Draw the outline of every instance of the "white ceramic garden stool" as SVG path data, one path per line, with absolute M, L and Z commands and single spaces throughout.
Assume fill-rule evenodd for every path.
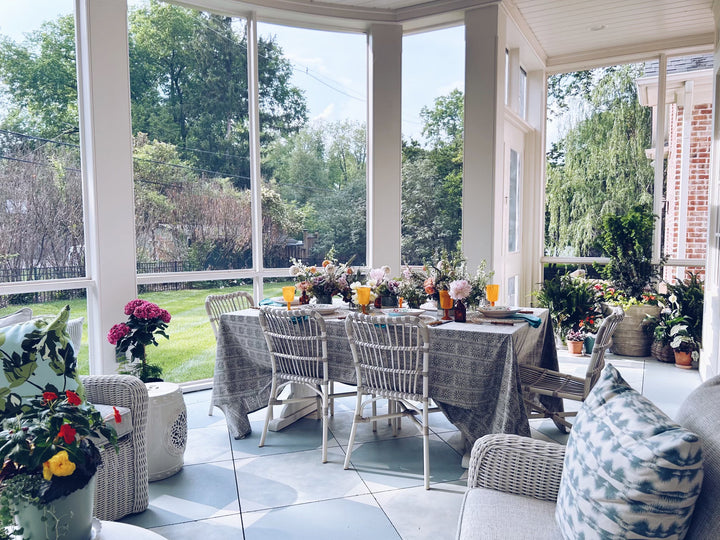
M 177 384 L 165 382 L 146 383 L 149 399 L 147 433 L 148 463 L 149 482 L 164 479 L 178 472 L 183 466 L 183 461 L 187 440 L 187 412 L 181 389 Z

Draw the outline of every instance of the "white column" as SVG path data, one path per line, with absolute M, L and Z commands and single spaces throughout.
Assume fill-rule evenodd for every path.
M 88 276 L 94 284 L 88 289 L 88 315 L 90 372 L 94 374 L 115 372 L 117 366 L 114 349 L 107 341 L 106 335 L 112 325 L 125 320 L 124 305 L 136 296 L 136 258 L 133 183 L 127 20 L 127 4 L 125 0 L 106 1 L 76 0 L 76 38 L 80 128 L 85 224 L 85 243 Z
M 249 120 L 250 167 L 251 199 L 251 232 L 253 268 L 256 274 L 253 280 L 253 295 L 257 303 L 263 298 L 263 280 L 260 274 L 264 267 L 263 255 L 262 228 L 261 172 L 260 167 L 260 131 L 259 108 L 259 77 L 258 72 L 257 21 L 255 13 L 251 13 L 247 20 L 248 35 L 247 40 Z
M 376 267 L 387 264 L 392 268 L 393 274 L 399 274 L 401 265 L 401 95 L 402 26 L 393 24 L 373 24 L 368 34 L 368 143 L 367 178 L 367 266 Z
M 504 107 L 504 14 L 497 4 L 467 11 L 465 17 L 466 54 L 465 67 L 464 151 L 462 214 L 463 228 L 463 249 L 468 261 L 468 268 L 474 269 L 484 258 L 491 270 L 496 266 L 495 243 L 496 221 L 501 219 L 501 213 L 496 214 L 496 197 L 501 197 Z
M 665 54 L 661 54 L 658 59 L 658 89 L 655 126 L 655 147 L 654 180 L 654 190 L 653 213 L 659 218 L 655 220 L 653 235 L 652 257 L 653 263 L 658 263 L 662 255 L 662 230 L 663 224 L 660 218 L 663 208 L 663 199 L 661 195 L 664 191 L 665 176 L 664 167 L 664 146 L 666 115 L 666 82 L 667 58 Z

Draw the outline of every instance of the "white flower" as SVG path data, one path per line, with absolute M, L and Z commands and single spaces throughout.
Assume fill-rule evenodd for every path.
M 301 271 L 299 267 L 295 265 L 294 265 L 290 267 L 289 272 L 291 276 L 295 276 L 299 275 Z
M 671 304 L 675 304 L 677 302 L 677 298 L 675 294 L 671 294 L 668 298 L 668 299 Z
M 388 275 L 391 273 L 391 269 L 389 266 L 385 265 L 381 267 L 381 271 L 382 270 L 384 274 Z
M 333 275 L 336 269 L 336 267 L 332 264 L 328 264 L 325 268 L 327 274 L 329 275 Z
M 468 281 L 464 279 L 452 281 L 449 285 L 449 294 L 452 299 L 457 300 L 461 300 L 465 298 L 471 293 L 472 287 Z

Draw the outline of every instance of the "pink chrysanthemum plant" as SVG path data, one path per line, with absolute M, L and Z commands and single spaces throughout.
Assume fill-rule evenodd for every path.
M 115 345 L 117 358 L 120 363 L 120 373 L 135 375 L 145 382 L 159 378 L 162 373 L 162 367 L 148 363 L 146 357 L 146 346 L 151 345 L 158 346 L 156 336 L 169 337 L 165 331 L 171 319 L 170 313 L 151 302 L 139 299 L 135 299 L 126 304 L 124 311 L 128 318 L 126 323 L 115 324 L 110 330 L 107 337 L 110 344 Z

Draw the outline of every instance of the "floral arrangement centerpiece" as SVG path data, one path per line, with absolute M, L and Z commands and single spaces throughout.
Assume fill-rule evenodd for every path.
M 339 264 L 330 252 L 320 267 L 313 265 L 308 266 L 295 258 L 291 259 L 290 273 L 297 281 L 296 287 L 300 290 L 317 299 L 319 303 L 332 303 L 332 297 L 339 294 L 345 298 L 350 295 L 348 276 L 355 282 L 356 278 L 354 271 L 349 266 L 350 262 Z
M 424 290 L 428 297 L 439 303 L 439 290 L 448 290 L 450 282 L 455 280 L 464 279 L 466 274 L 465 267 L 465 260 L 461 252 L 455 252 L 450 254 L 446 251 L 442 251 L 435 266 L 429 263 L 424 266 L 427 277 L 424 282 Z
M 23 534 L 18 528 L 33 525 L 24 521 L 25 507 L 32 506 L 43 516 L 44 528 L 58 535 L 72 516 L 56 515 L 50 503 L 86 487 L 94 476 L 101 461 L 101 454 L 89 436 L 104 436 L 117 449 L 117 438 L 114 428 L 105 424 L 100 413 L 90 405 L 83 401 L 78 393 L 69 390 L 63 393 L 56 391 L 45 391 L 42 395 L 28 401 L 19 416 L 3 419 L 0 438 L 0 526 L 5 527 L 16 527 L 15 534 Z M 115 408 L 115 422 L 120 423 L 120 413 Z M 92 503 L 93 492 L 89 493 L 88 504 Z
M 454 312 L 456 322 L 466 322 L 466 307 L 463 301 L 468 298 L 472 291 L 472 285 L 468 280 L 464 279 L 450 281 L 449 288 L 449 296 L 455 301 Z
M 424 301 L 426 297 L 424 286 L 424 281 L 428 276 L 422 272 L 411 269 L 407 264 L 402 273 L 400 280 L 398 295 L 406 302 L 410 308 L 418 308 Z
M 128 317 L 127 322 L 114 325 L 110 330 L 107 337 L 109 343 L 116 346 L 116 356 L 121 365 L 120 373 L 134 375 L 146 382 L 156 379 L 162 374 L 162 367 L 147 363 L 146 352 L 146 346 L 151 345 L 158 346 L 156 336 L 169 337 L 165 331 L 171 319 L 170 313 L 151 302 L 139 299 L 135 299 L 127 303 L 123 311 Z
M 391 268 L 387 265 L 369 271 L 367 284 L 373 289 L 376 298 L 380 299 L 381 305 L 391 307 L 396 306 L 401 286 L 401 281 L 390 278 L 391 272 Z

